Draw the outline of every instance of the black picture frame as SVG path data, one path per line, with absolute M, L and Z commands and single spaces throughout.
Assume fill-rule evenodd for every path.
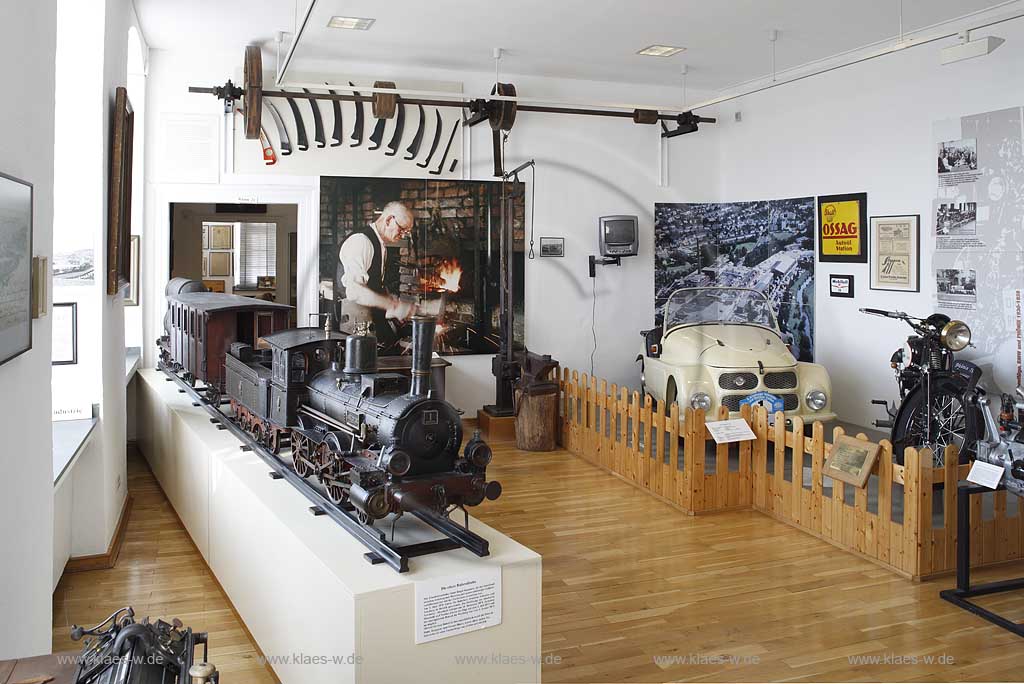
M 564 237 L 558 237 L 542 236 L 540 239 L 540 246 L 539 255 L 542 257 L 564 257 Z M 547 251 L 551 253 L 544 253 Z
M 817 224 L 817 253 L 819 262 L 830 263 L 868 263 L 869 250 L 869 233 L 867 203 L 867 192 L 817 196 L 816 220 Z M 859 252 L 854 255 L 837 255 L 824 253 L 824 228 L 826 224 L 822 217 L 825 205 L 841 202 L 858 202 L 858 224 Z
M 65 302 L 52 304 L 53 318 L 53 333 L 55 336 L 62 333 L 70 332 L 70 345 L 71 351 L 70 358 L 52 358 L 51 364 L 55 366 L 62 365 L 76 365 L 78 361 L 77 328 L 77 308 L 78 304 L 75 302 Z M 63 308 L 70 308 L 71 313 L 70 322 L 70 331 L 62 331 L 57 329 L 58 321 L 58 309 Z
M 855 296 L 855 279 L 853 274 L 829 274 L 829 293 L 831 297 L 852 298 Z M 845 292 L 842 288 L 837 289 L 837 281 L 846 282 Z
M 23 198 L 15 198 L 16 187 L 11 188 L 11 206 L 7 208 L 5 198 L 8 193 L 6 188 L 0 192 L 0 211 L 7 213 L 20 210 L 27 211 L 28 221 L 25 251 L 17 248 L 21 245 L 13 245 L 14 249 L 4 246 L 4 251 L 14 252 L 12 263 L 16 266 L 24 265 L 24 299 L 17 303 L 17 308 L 24 310 L 24 321 L 15 325 L 21 329 L 14 344 L 0 344 L 0 366 L 31 350 L 33 346 L 32 293 L 32 265 L 34 230 L 34 184 L 17 177 L 0 172 L 0 185 L 10 183 L 16 186 L 24 186 L 27 191 L 27 207 Z M 13 271 L 7 274 L 0 274 L 0 292 L 8 293 L 16 290 L 18 283 L 11 283 L 10 279 L 16 278 L 17 273 Z M 4 240 L 4 235 L 0 232 L 0 240 Z M 14 206 L 14 201 L 18 201 L 18 206 Z M 1 337 L 6 340 L 7 334 Z

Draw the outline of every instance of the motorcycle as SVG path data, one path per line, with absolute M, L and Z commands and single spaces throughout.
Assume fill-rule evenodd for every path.
M 998 423 L 993 413 L 990 400 L 983 389 L 979 387 L 970 387 L 965 395 L 965 403 L 980 408 L 984 421 L 984 436 L 977 442 L 976 459 L 996 466 L 1003 469 L 1002 483 L 1008 491 L 1020 497 L 1024 497 L 1024 411 L 1024 389 L 1018 387 L 1015 392 L 1016 396 L 1007 394 L 1001 396 Z
M 899 390 L 900 402 L 891 406 L 884 399 L 873 400 L 872 404 L 884 406 L 889 418 L 875 421 L 876 428 L 890 429 L 895 460 L 902 465 L 904 448 L 909 447 L 929 447 L 933 451 L 935 468 L 944 466 L 945 446 L 955 444 L 959 451 L 961 463 L 966 463 L 973 455 L 983 421 L 980 409 L 975 405 L 965 404 L 964 393 L 975 386 L 982 372 L 975 364 L 953 357 L 971 345 L 971 330 L 965 323 L 937 313 L 923 319 L 910 316 L 903 312 L 861 308 L 862 313 L 904 321 L 916 333 L 908 337 L 906 345 L 895 352 L 890 359 Z

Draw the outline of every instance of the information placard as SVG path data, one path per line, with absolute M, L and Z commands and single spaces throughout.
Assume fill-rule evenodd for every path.
M 473 573 L 416 582 L 415 591 L 416 610 L 415 643 L 420 644 L 501 624 L 502 608 L 501 604 L 502 580 L 500 568 L 487 568 Z
M 742 419 L 734 419 L 730 420 L 705 422 L 705 424 L 708 430 L 717 444 L 737 442 L 752 440 L 756 438 L 750 427 L 746 421 Z

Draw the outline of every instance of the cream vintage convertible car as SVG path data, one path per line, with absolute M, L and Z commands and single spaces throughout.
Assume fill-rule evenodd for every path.
M 725 287 L 676 289 L 665 303 L 663 326 L 642 333 L 645 339 L 645 353 L 642 357 L 644 390 L 655 398 L 701 409 L 712 415 L 722 405 L 735 415 L 744 404 L 763 405 L 772 413 L 781 409 L 789 419 L 799 416 L 806 421 L 828 421 L 836 418 L 831 409 L 831 383 L 826 370 L 821 365 L 797 361 L 783 339 L 769 300 L 757 290 Z

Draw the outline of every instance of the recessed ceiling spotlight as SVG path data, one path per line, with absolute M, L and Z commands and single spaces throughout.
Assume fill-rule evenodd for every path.
M 683 52 L 686 48 L 654 44 L 642 49 L 637 52 L 638 55 L 662 57 L 670 57 Z
M 341 29 L 368 30 L 374 23 L 376 19 L 370 18 L 349 17 L 341 16 L 332 16 L 328 23 L 328 27 Z

